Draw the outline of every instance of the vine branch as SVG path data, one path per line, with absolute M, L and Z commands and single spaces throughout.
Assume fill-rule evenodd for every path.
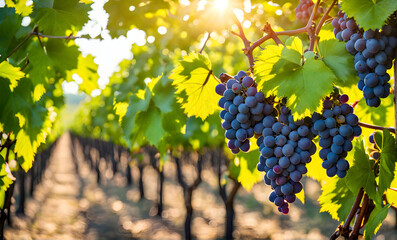
M 271 27 L 272 26 L 268 23 L 267 22 L 261 30 L 265 32 L 270 37 L 274 40 L 277 45 L 281 45 L 280 44 L 284 45 L 284 44 L 279 38 L 276 33 L 275 33 Z
M 38 27 L 34 27 L 33 29 L 25 39 L 15 47 L 12 51 L 5 59 L 5 60 L 7 59 L 15 53 L 29 38 L 33 35 L 37 28 Z
M 90 39 L 92 39 L 91 38 L 84 36 L 74 36 L 71 34 L 68 36 L 60 36 L 46 35 L 39 32 L 38 33 L 38 28 L 36 25 L 26 38 L 15 47 L 11 52 L 4 60 L 5 60 L 12 56 L 31 36 L 38 36 L 40 42 L 40 38 L 60 39 L 73 40 L 81 38 Z
M 210 38 L 211 32 L 208 32 L 208 35 L 204 43 L 203 44 L 202 48 L 201 48 L 199 52 L 201 55 L 207 43 Z
M 391 132 L 396 133 L 395 128 L 389 127 L 385 127 L 374 125 L 373 125 L 366 123 L 362 122 L 358 122 L 358 126 L 359 124 L 360 126 L 368 128 L 377 130 L 381 130 L 385 129 L 390 131 Z
M 232 14 L 233 20 L 237 26 L 239 30 L 239 33 L 231 32 L 234 34 L 239 37 L 240 37 L 244 44 L 244 50 L 243 48 L 244 53 L 247 57 L 249 62 L 249 68 L 251 72 L 253 71 L 254 61 L 253 55 L 252 52 L 247 51 L 250 47 L 251 42 L 247 39 L 243 30 L 242 26 L 240 22 L 235 15 L 236 14 Z
M 315 34 L 317 37 L 324 23 L 328 18 L 328 15 L 334 6 L 338 1 L 339 0 L 333 0 L 333 1 L 324 14 L 320 20 L 317 26 L 315 32 Z
M 261 44 L 268 40 L 272 38 L 278 44 L 283 44 L 278 37 L 280 35 L 286 35 L 291 36 L 302 33 L 307 33 L 309 37 L 310 41 L 310 50 L 313 51 L 315 44 L 317 35 L 326 19 L 328 14 L 337 1 L 338 0 L 334 0 L 330 7 L 329 7 L 327 11 L 323 16 L 318 27 L 317 28 L 314 21 L 314 17 L 316 13 L 321 0 L 318 0 L 315 5 L 313 9 L 309 19 L 305 27 L 293 30 L 284 31 L 278 32 L 274 32 L 271 27 L 269 23 L 266 23 L 264 28 L 262 30 L 268 34 L 255 41 L 251 46 L 251 43 L 246 37 L 240 22 L 234 14 L 232 14 L 233 19 L 239 30 L 239 33 L 234 32 L 232 31 L 231 33 L 241 38 L 244 44 L 244 50 L 243 48 L 244 53 L 248 58 L 250 66 L 250 70 L 253 71 L 254 61 L 252 52 L 256 47 L 260 47 Z
M 359 206 L 362 199 L 364 193 L 363 188 L 360 188 L 359 192 L 358 193 L 354 203 L 350 212 L 349 213 L 347 218 L 346 219 L 345 223 L 344 223 L 342 228 L 343 232 L 342 234 L 348 233 L 350 224 Z
M 367 194 L 365 194 L 361 209 L 360 210 L 359 214 L 356 218 L 353 228 L 352 232 L 349 239 L 355 239 L 357 238 L 359 234 L 359 230 L 361 229 L 361 225 L 364 217 L 367 211 L 368 206 L 369 202 L 369 198 Z

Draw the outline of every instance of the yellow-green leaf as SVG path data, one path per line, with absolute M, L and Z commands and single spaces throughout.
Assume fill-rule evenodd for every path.
M 213 74 L 211 68 L 211 64 L 207 56 L 195 53 L 191 53 L 183 58 L 183 59 L 173 71 L 170 78 L 174 80 L 173 83 L 176 89 L 176 93 L 178 94 L 178 102 L 181 103 L 185 113 L 189 116 L 194 116 L 206 119 L 209 115 L 214 113 L 218 108 L 218 97 L 215 92 L 215 88 L 217 84 L 217 80 Z
M 0 77 L 6 78 L 10 80 L 10 86 L 11 92 L 18 84 L 18 80 L 22 78 L 25 74 L 22 71 L 21 72 L 19 67 L 15 67 L 10 64 L 6 61 L 4 61 L 0 63 Z
M 20 161 L 20 163 L 23 169 L 27 172 L 31 167 L 33 163 L 35 153 L 33 143 L 32 143 L 30 138 L 25 132 L 22 128 L 17 135 L 16 139 L 15 150 L 14 148 L 15 151 L 18 155 L 19 156 L 23 158 L 21 163 Z
M 31 12 L 32 14 L 33 8 L 33 1 L 23 0 L 19 0 L 15 1 L 11 0 L 5 0 L 7 7 L 14 8 L 15 8 L 16 13 L 25 17 L 26 16 L 30 15 Z

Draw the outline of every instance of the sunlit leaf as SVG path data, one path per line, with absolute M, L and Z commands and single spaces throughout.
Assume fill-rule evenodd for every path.
M 318 200 L 321 206 L 320 212 L 328 212 L 332 218 L 339 221 L 345 219 L 348 215 L 354 202 L 356 196 L 350 191 L 346 184 L 346 179 L 342 179 L 335 177 L 330 179 L 327 183 L 322 186 L 322 193 Z
M 10 64 L 6 61 L 4 61 L 0 63 L 0 77 L 6 78 L 10 80 L 10 86 L 11 92 L 17 86 L 18 82 L 18 80 L 22 78 L 25 74 L 22 71 L 21 72 L 19 67 L 15 67 Z
M 258 172 L 256 167 L 257 165 L 260 154 L 256 148 L 247 153 L 240 153 L 236 156 L 234 160 L 230 161 L 229 170 L 232 178 L 237 179 L 247 191 L 250 191 L 254 184 L 258 182 L 263 180 L 260 173 Z
M 27 172 L 31 167 L 33 163 L 34 157 L 35 152 L 33 147 L 33 143 L 30 138 L 27 134 L 22 128 L 17 135 L 16 138 L 15 151 L 21 158 L 18 159 L 19 162 L 22 168 Z
M 28 2 L 28 0 L 18 0 L 20 1 L 5 0 L 6 4 L 8 7 L 15 8 L 17 14 L 24 16 L 24 17 L 30 15 L 31 12 L 32 14 L 33 8 L 33 3 L 27 4 Z
M 195 53 L 191 53 L 183 58 L 183 59 L 174 70 L 170 78 L 174 80 L 172 84 L 175 86 L 177 95 L 183 92 L 186 96 L 186 98 L 178 96 L 178 102 L 180 102 L 185 112 L 188 116 L 196 116 L 204 119 L 208 117 L 208 115 L 212 114 L 219 108 L 217 103 L 219 98 L 215 92 L 215 88 L 217 84 L 217 80 L 212 73 L 211 64 L 207 56 Z
M 285 67 L 285 61 L 282 56 L 277 54 L 280 52 L 280 47 L 272 47 L 270 55 L 266 50 L 262 51 L 261 57 L 258 58 L 257 70 L 257 74 L 263 90 L 269 95 L 269 93 L 273 93 L 279 97 L 287 97 L 287 105 L 291 110 L 294 117 L 298 119 L 302 117 L 307 116 L 320 108 L 322 99 L 327 95 L 333 91 L 333 83 L 336 79 L 336 77 L 323 61 L 312 58 L 307 58 L 303 66 L 297 66 L 296 64 Z M 275 72 L 273 68 L 269 73 L 269 69 L 274 67 L 283 62 L 283 69 L 279 69 Z M 275 74 L 271 77 L 266 75 L 274 71 Z
M 337 78 L 335 81 L 335 84 L 343 86 L 350 85 L 355 85 L 358 80 L 357 73 L 354 67 L 354 57 L 347 52 L 346 48 L 346 44 L 335 39 L 330 39 L 328 40 L 324 40 L 319 42 L 319 49 L 322 59 L 328 68 L 330 68 Z

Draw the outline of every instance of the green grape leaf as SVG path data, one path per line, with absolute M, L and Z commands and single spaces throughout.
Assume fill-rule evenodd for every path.
M 2 34 L 0 38 L 0 62 L 5 60 L 5 59 L 9 53 L 13 50 L 16 45 L 16 41 L 15 36 L 18 31 L 21 27 L 21 24 L 22 18 L 15 14 L 15 10 L 16 9 L 12 8 L 2 7 L 4 8 L 0 8 L 0 32 L 3 33 L 8 33 L 6 34 Z
M 160 140 L 161 140 L 165 133 L 165 131 L 162 125 L 161 111 L 156 107 L 154 106 L 150 106 L 147 111 L 142 111 L 137 114 L 135 121 L 135 128 L 134 133 L 139 132 L 143 134 L 136 134 L 139 135 L 143 135 L 150 144 L 157 146 L 160 144 Z
M 22 78 L 12 94 L 10 94 L 4 107 L 2 114 L 0 117 L 2 123 L 8 123 L 4 125 L 4 132 L 13 132 L 17 133 L 24 124 L 16 116 L 17 114 L 21 114 L 26 117 L 30 108 L 30 99 L 31 91 L 33 90 L 31 86 L 31 82 L 26 78 Z
M 263 51 L 258 59 L 256 67 L 259 80 L 258 88 L 262 87 L 262 90 L 269 96 L 271 92 L 280 97 L 288 97 L 286 106 L 291 109 L 294 118 L 298 119 L 311 114 L 320 108 L 322 98 L 332 92 L 333 88 L 333 82 L 336 78 L 332 71 L 327 67 L 323 61 L 312 58 L 307 58 L 303 66 L 297 66 L 296 64 L 284 65 L 283 69 L 279 68 L 278 64 L 283 60 L 282 52 L 280 53 L 280 47 L 272 47 L 269 54 L 267 50 Z M 276 70 L 272 68 L 273 65 L 278 68 Z M 277 57 L 277 53 L 282 54 Z
M 153 96 L 153 100 L 156 106 L 161 110 L 162 114 L 166 114 L 174 111 L 181 108 L 180 107 L 180 106 L 177 102 L 175 96 L 175 90 L 171 83 L 171 82 L 166 81 L 168 80 L 165 76 L 161 76 L 153 80 L 148 84 L 149 90 L 150 88 Z
M 34 159 L 35 149 L 34 151 L 33 143 L 28 135 L 22 128 L 18 133 L 16 137 L 15 151 L 18 155 L 19 156 L 18 161 L 22 168 L 27 172 L 32 166 Z
M 24 72 L 20 71 L 20 69 L 19 67 L 15 67 L 10 64 L 6 61 L 4 61 L 0 63 L 0 77 L 7 78 L 10 80 L 10 88 L 12 92 L 14 89 L 18 84 L 18 80 L 25 76 Z
M 351 191 L 355 194 L 357 194 L 360 188 L 364 188 L 364 190 L 373 201 L 378 202 L 380 201 L 380 197 L 376 190 L 376 185 L 375 176 L 372 169 L 372 165 L 368 156 L 365 151 L 364 143 L 361 139 L 356 139 L 353 143 L 354 147 L 352 151 L 350 152 L 346 158 L 349 162 L 354 164 L 348 171 L 346 177 L 345 176 L 347 185 Z
M 247 153 L 240 153 L 234 157 L 233 161 L 230 161 L 229 170 L 231 177 L 241 183 L 241 184 L 247 191 L 251 190 L 254 184 L 262 180 L 261 174 L 257 170 L 256 165 L 257 167 L 257 160 L 260 154 L 257 149 L 253 149 Z
M 300 39 L 296 37 L 291 37 L 287 39 L 285 47 L 281 45 L 276 46 L 274 45 L 267 46 L 265 50 L 261 52 L 257 59 L 255 66 L 255 74 L 257 77 L 255 80 L 258 86 L 258 89 L 261 89 L 268 93 L 269 89 L 265 88 L 264 83 L 273 78 L 275 74 L 279 72 L 284 70 L 288 71 L 292 70 L 301 66 L 302 54 L 302 43 Z
M 372 29 L 372 30 L 379 29 L 383 26 L 388 18 L 393 12 L 397 10 L 397 1 L 393 0 L 379 0 L 375 1 L 371 0 L 346 0 L 341 3 L 341 10 L 345 12 L 350 17 L 354 17 L 358 25 L 365 30 Z
M 78 64 L 78 57 L 80 54 L 76 45 L 66 44 L 64 42 L 57 39 L 48 39 L 46 46 L 47 53 L 51 60 L 53 64 L 55 70 L 63 76 L 61 77 L 66 77 L 66 71 L 71 70 L 77 68 Z
M 39 26 L 39 31 L 45 34 L 52 35 L 57 35 L 61 36 L 65 35 L 66 30 L 73 30 L 76 32 L 81 29 L 84 24 L 89 20 L 88 15 L 88 11 L 90 10 L 90 6 L 86 4 L 79 2 L 79 0 L 70 0 L 66 1 L 60 0 L 34 0 L 34 10 L 32 14 L 33 21 Z
M 35 102 L 40 100 L 42 96 L 46 93 L 46 89 L 43 84 L 39 84 L 35 86 L 33 94 L 33 101 Z
M 377 204 L 376 206 L 375 204 L 375 209 L 372 211 L 367 223 L 366 223 L 364 232 L 364 236 L 365 240 L 371 240 L 374 234 L 375 236 L 377 232 L 381 226 L 383 221 L 384 221 L 388 214 L 388 210 L 390 206 L 389 204 L 383 207 L 382 206 Z
M 20 0 L 15 2 L 11 0 L 6 0 L 6 6 L 11 8 L 15 8 L 16 14 L 18 14 L 25 17 L 30 15 L 31 14 L 33 10 L 33 5 L 31 1 L 30 4 L 26 4 L 28 3 L 28 0 Z
M 349 189 L 346 184 L 346 179 L 336 177 L 329 179 L 329 181 L 322 186 L 322 193 L 318 200 L 321 206 L 320 212 L 328 212 L 332 218 L 338 221 L 345 219 L 348 215 L 355 200 L 356 196 Z
M 150 91 L 146 91 L 142 90 L 138 93 L 143 93 L 143 96 L 139 96 L 142 95 L 142 94 L 136 94 L 132 95 L 129 99 L 129 104 L 127 108 L 127 111 L 121 121 L 121 125 L 126 138 L 127 144 L 131 145 L 130 138 L 133 133 L 133 132 L 135 125 L 135 118 L 138 112 L 142 111 L 146 111 L 148 109 L 151 98 L 151 94 Z
M 395 164 L 397 160 L 397 150 L 396 146 L 395 139 L 388 130 L 383 130 L 383 137 L 380 143 L 378 144 L 379 140 L 375 143 L 378 145 L 380 153 L 381 153 L 380 165 L 379 174 L 379 183 L 378 190 L 380 194 L 383 194 L 390 185 L 394 178 L 394 174 Z
M 0 90 L 2 94 L 0 94 L 0 119 L 0 123 L 2 122 L 2 118 L 1 116 L 4 116 L 5 114 L 3 112 L 9 99 L 10 94 L 11 96 L 11 91 L 9 87 L 9 81 L 5 79 L 1 78 L 0 79 Z
M 30 63 L 28 66 L 28 77 L 34 85 L 41 84 L 47 84 L 50 78 L 55 78 L 55 70 L 53 66 L 53 63 L 50 58 L 38 42 L 33 42 L 35 43 L 30 44 L 28 49 L 29 55 L 29 59 Z
M 342 86 L 356 84 L 358 76 L 354 67 L 354 57 L 347 52 L 346 48 L 346 44 L 335 39 L 328 39 L 330 40 L 319 41 L 319 51 L 322 59 L 326 65 L 326 66 L 330 68 L 337 78 L 335 84 Z
M 205 55 L 195 53 L 191 53 L 188 55 L 183 57 L 183 59 L 173 71 L 173 72 L 169 78 L 174 80 L 172 84 L 176 87 L 176 94 L 179 94 L 177 98 L 187 116 L 195 116 L 204 119 L 215 112 L 218 108 L 218 97 L 215 92 L 215 88 L 217 84 L 217 80 L 213 74 L 211 68 L 211 63 L 207 56 Z M 181 97 L 182 92 L 187 97 Z

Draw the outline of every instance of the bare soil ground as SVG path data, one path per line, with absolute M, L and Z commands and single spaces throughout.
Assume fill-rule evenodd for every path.
M 182 188 L 177 184 L 175 166 L 172 162 L 167 162 L 164 167 L 165 178 L 164 189 L 164 210 L 162 218 L 155 216 L 156 212 L 158 173 L 149 166 L 144 168 L 145 200 L 139 200 L 138 178 L 139 174 L 137 167 L 132 167 L 134 182 L 132 186 L 127 186 L 124 174 L 124 165 L 119 167 L 120 172 L 113 176 L 110 167 L 102 166 L 104 176 L 100 185 L 96 184 L 96 174 L 91 171 L 77 148 L 78 170 L 72 160 L 70 136 L 66 133 L 59 141 L 54 151 L 50 166 L 45 175 L 43 182 L 37 187 L 33 198 L 29 198 L 26 203 L 26 216 L 13 216 L 13 227 L 6 226 L 5 235 L 7 239 L 138 239 L 184 239 L 183 231 L 185 214 Z M 306 204 L 299 202 L 293 204 L 288 215 L 280 215 L 277 210 L 267 199 L 271 189 L 263 183 L 256 184 L 250 192 L 240 189 L 236 197 L 235 204 L 236 217 L 234 237 L 238 239 L 319 240 L 328 239 L 338 225 L 337 221 L 331 219 L 327 213 L 319 213 L 320 208 L 317 199 L 320 193 L 319 184 L 307 178 L 305 182 Z M 217 179 L 215 173 L 206 168 L 202 174 L 203 181 L 193 195 L 193 213 L 192 232 L 196 239 L 224 239 L 225 210 L 218 192 Z M 394 211 L 390 209 L 390 213 L 375 239 L 397 240 L 397 232 L 394 228 L 396 216 Z M 192 167 L 185 166 L 183 170 L 186 176 L 194 176 Z

